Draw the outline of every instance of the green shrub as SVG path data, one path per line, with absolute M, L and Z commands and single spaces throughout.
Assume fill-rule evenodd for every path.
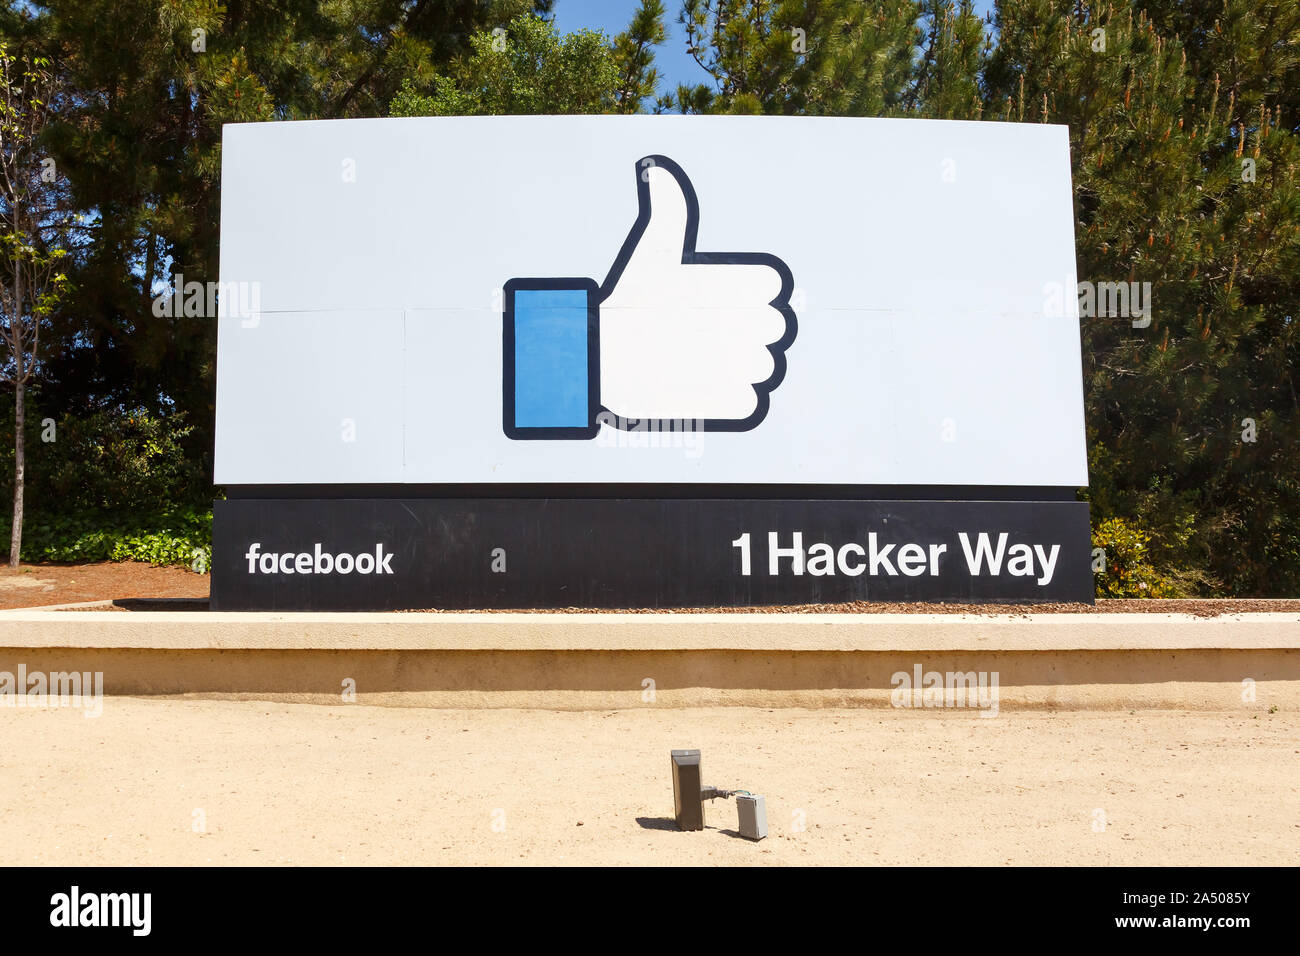
M 1157 598 L 1182 596 L 1182 589 L 1177 578 L 1160 572 L 1152 565 L 1148 545 L 1152 537 L 1122 518 L 1110 518 L 1100 523 L 1093 531 L 1092 542 L 1094 549 L 1102 549 L 1105 569 L 1094 573 L 1097 596 L 1109 598 Z
M 211 501 L 211 486 L 199 464 L 186 453 L 185 442 L 193 430 L 182 414 L 159 415 L 140 408 L 105 409 L 79 414 L 58 414 L 34 401 L 27 411 L 25 506 L 38 513 L 103 511 L 114 513 L 142 513 L 148 515 L 176 507 L 203 506 Z M 13 471 L 13 408 L 9 402 L 0 421 L 0 509 L 11 511 Z
M 184 565 L 206 574 L 211 562 L 211 510 L 176 509 L 152 514 L 109 514 L 101 512 L 75 512 L 53 515 L 39 513 L 25 516 L 21 556 L 23 560 L 77 563 L 134 560 L 159 565 Z M 0 534 L 8 541 L 11 523 L 8 514 L 0 522 Z
M 28 561 L 79 562 L 137 560 L 159 565 L 177 563 L 206 571 L 211 561 L 211 485 L 205 476 L 206 468 L 186 453 L 185 443 L 192 431 L 183 414 L 161 414 L 140 408 L 116 408 L 60 414 L 46 407 L 35 395 L 28 408 L 26 433 L 27 465 L 21 558 Z M 0 550 L 7 552 L 12 516 L 13 447 L 13 401 L 0 405 Z

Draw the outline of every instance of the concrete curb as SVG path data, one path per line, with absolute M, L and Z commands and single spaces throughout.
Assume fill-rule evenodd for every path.
M 1172 614 L 1055 614 L 1012 616 L 869 614 L 544 614 L 500 613 L 287 614 L 22 610 L 0 612 L 0 672 L 102 672 L 105 695 L 274 700 L 338 705 L 349 690 L 357 702 L 382 705 L 469 708 L 613 709 L 733 705 L 756 707 L 929 707 L 924 696 L 900 695 L 903 675 L 968 676 L 997 682 L 993 705 L 955 702 L 940 692 L 937 705 L 973 708 L 983 716 L 1009 710 L 1174 709 L 1231 711 L 1300 710 L 1300 613 L 1255 613 L 1209 618 Z
M 880 652 L 923 651 L 1021 652 L 1221 649 L 1226 650 L 1300 649 L 1300 613 L 1251 613 L 1209 618 L 1172 614 L 1053 614 L 1009 616 L 875 614 L 649 613 L 645 614 L 521 613 L 314 613 L 58 611 L 24 609 L 0 612 L 0 648 L 224 649 L 229 650 L 682 651 Z

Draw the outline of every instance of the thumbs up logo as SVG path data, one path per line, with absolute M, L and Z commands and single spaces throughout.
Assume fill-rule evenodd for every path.
M 693 419 L 710 431 L 747 431 L 763 422 L 773 393 L 786 373 L 785 353 L 796 337 L 797 321 L 789 302 L 794 283 L 788 266 L 776 256 L 764 253 L 698 252 L 696 248 L 699 208 L 696 192 L 680 165 L 658 154 L 640 159 L 636 167 L 639 214 L 602 285 L 588 278 L 513 278 L 504 285 L 503 364 L 503 426 L 511 439 L 594 439 L 602 422 L 624 428 Z

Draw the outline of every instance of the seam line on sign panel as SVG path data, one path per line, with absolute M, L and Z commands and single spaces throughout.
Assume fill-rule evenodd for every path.
M 410 309 L 403 309 L 402 322 L 402 343 L 401 370 L 402 382 L 400 412 L 402 417 L 401 424 L 402 446 L 401 472 L 404 481 L 406 479 L 407 459 L 407 411 L 410 379 L 407 361 L 407 326 Z

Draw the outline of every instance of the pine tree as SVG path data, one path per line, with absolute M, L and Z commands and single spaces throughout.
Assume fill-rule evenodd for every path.
M 1073 165 L 1079 274 L 1085 282 L 1151 282 L 1153 307 L 1149 326 L 1107 315 L 1082 319 L 1094 522 L 1119 515 L 1152 532 L 1152 557 L 1189 589 L 1232 594 L 1280 594 L 1300 591 L 1300 453 L 1295 382 L 1297 262 L 1300 218 L 1295 131 L 1280 120 L 1280 99 L 1292 94 L 1261 71 L 1292 72 L 1297 33 L 1294 3 L 1274 5 L 1290 11 L 1268 20 L 1247 3 L 1183 5 L 1178 17 L 1159 11 L 1166 33 L 1139 7 L 1005 0 L 997 9 L 998 44 L 986 70 L 986 117 L 1001 105 L 1004 118 L 1069 124 Z M 1230 22 L 1237 40 L 1225 48 L 1213 39 Z M 1197 40 L 1191 57 L 1173 25 Z M 1237 41 L 1250 47 L 1218 61 Z
M 653 98 L 658 90 L 660 76 L 655 65 L 655 47 L 663 43 L 667 36 L 664 21 L 665 12 L 662 0 L 642 0 L 628 28 L 614 39 L 613 52 L 619 75 L 617 97 L 618 111 L 624 113 L 642 112 L 645 100 Z
M 1079 278 L 1087 284 L 1151 283 L 1152 316 L 1092 315 L 1081 320 L 1094 526 L 1132 528 L 1151 539 L 1150 556 L 1172 589 L 1185 593 L 1283 594 L 1300 592 L 1300 402 L 1296 380 L 1300 262 L 1300 160 L 1295 147 L 1300 104 L 1300 3 L 1294 0 L 1142 0 L 1092 4 L 1070 0 L 999 0 L 989 25 L 982 24 L 966 0 L 865 3 L 684 0 L 681 16 L 697 59 L 715 82 L 677 91 L 664 105 L 681 111 L 904 116 L 1066 124 L 1070 130 Z M 792 52 L 784 31 L 805 24 L 807 50 Z
M 867 4 L 854 0 L 684 0 L 680 16 L 692 56 L 713 79 L 713 83 L 680 88 L 663 106 L 683 112 L 739 113 L 793 115 L 882 115 L 900 109 L 912 77 L 912 54 L 920 38 L 918 19 L 921 7 L 911 0 L 888 0 Z

